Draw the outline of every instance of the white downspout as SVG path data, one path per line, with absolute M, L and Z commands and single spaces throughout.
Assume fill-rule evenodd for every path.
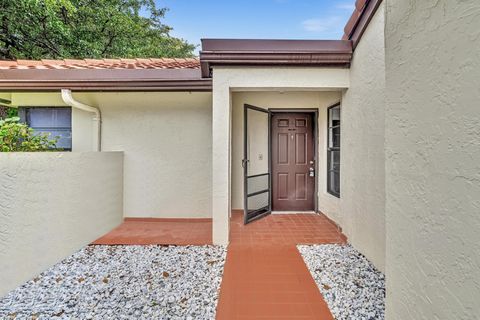
M 90 112 L 95 114 L 95 118 L 93 119 L 96 123 L 97 133 L 97 142 L 96 140 L 97 147 L 97 151 L 101 151 L 101 144 L 102 122 L 101 113 L 99 108 L 87 105 L 75 100 L 72 96 L 71 89 L 62 89 L 61 92 L 62 98 L 65 103 L 70 106 L 84 111 Z

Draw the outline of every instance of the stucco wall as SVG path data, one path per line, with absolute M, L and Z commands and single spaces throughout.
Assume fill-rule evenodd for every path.
M 318 183 L 318 209 L 331 217 L 340 218 L 339 209 L 339 199 L 327 193 L 326 188 L 326 183 L 327 157 L 326 153 L 327 131 L 327 108 L 332 105 L 339 102 L 341 98 L 341 91 L 332 92 L 296 92 L 288 91 L 283 93 L 277 92 L 233 92 L 232 97 L 233 105 L 232 116 L 232 209 L 243 209 L 243 169 L 241 163 L 243 156 L 243 116 L 244 104 L 249 104 L 267 109 L 270 108 L 289 108 L 294 109 L 298 108 L 309 109 L 314 108 L 318 109 L 318 153 L 317 157 L 318 163 L 318 171 L 316 175 Z M 268 156 L 268 148 L 262 151 L 264 165 L 267 166 Z M 251 161 L 258 161 L 258 152 L 254 152 L 251 156 Z M 257 142 L 265 147 L 267 146 L 265 142 L 255 139 L 252 144 Z
M 384 146 L 385 72 L 384 31 L 384 5 L 381 5 L 369 25 L 354 53 L 350 71 L 350 88 L 344 92 L 342 99 L 341 120 L 341 214 L 340 223 L 351 244 L 359 250 L 381 270 L 385 270 L 385 171 L 384 161 L 385 157 Z
M 123 154 L 119 152 L 111 153 L 92 153 L 0 153 L 0 297 L 6 293 L 117 226 L 122 220 L 123 205 L 122 201 L 123 187 Z
M 125 152 L 125 217 L 211 217 L 211 93 L 142 93 L 120 94 L 95 95 L 96 103 L 101 106 L 103 114 L 103 142 L 104 150 L 121 150 Z
M 387 2 L 386 53 L 386 82 L 387 90 L 386 135 L 387 289 L 387 319 L 478 319 L 480 312 L 480 97 L 479 83 L 480 75 L 480 2 L 476 0 L 405 1 L 391 0 Z
M 212 127 L 211 93 L 199 93 L 177 92 L 163 93 L 134 92 L 130 93 L 74 93 L 73 97 L 81 102 L 99 107 L 103 116 L 102 139 L 102 151 L 124 151 L 125 157 L 124 175 L 125 179 L 124 213 L 126 217 L 171 217 L 182 218 L 211 217 L 211 191 Z M 93 150 L 94 125 L 91 120 L 93 115 L 83 111 L 73 110 L 72 119 L 73 151 Z M 13 102 L 19 105 L 64 105 L 59 93 L 15 93 Z
M 97 129 L 95 122 L 93 119 L 95 117 L 93 113 L 88 112 L 74 108 L 72 110 L 72 151 L 77 152 L 97 151 L 96 147 Z

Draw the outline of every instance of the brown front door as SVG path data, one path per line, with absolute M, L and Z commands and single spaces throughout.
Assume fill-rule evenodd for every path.
M 272 144 L 272 187 L 273 198 L 272 209 L 276 211 L 309 211 L 314 210 L 314 203 L 315 183 L 314 144 L 313 113 L 274 113 L 271 122 L 272 130 L 271 134 Z

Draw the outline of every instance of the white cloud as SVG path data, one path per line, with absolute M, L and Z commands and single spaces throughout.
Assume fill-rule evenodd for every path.
M 335 31 L 343 28 L 343 24 L 341 18 L 337 16 L 327 17 L 329 18 L 308 19 L 303 21 L 302 26 L 306 31 L 313 32 L 319 32 L 317 33 L 324 32 Z
M 337 10 L 338 9 L 342 9 L 352 11 L 355 9 L 355 4 L 353 3 L 340 3 L 336 5 Z

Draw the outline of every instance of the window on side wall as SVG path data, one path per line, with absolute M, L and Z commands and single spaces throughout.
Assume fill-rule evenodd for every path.
M 67 151 L 71 151 L 72 147 L 71 108 L 67 107 L 21 107 L 19 110 L 19 115 L 22 122 L 24 122 L 32 128 L 35 133 L 49 133 L 51 139 L 58 137 L 57 148 Z
M 340 109 L 341 111 L 340 103 L 328 108 L 328 134 L 327 157 L 327 192 L 337 197 L 340 197 L 340 138 L 341 134 L 340 125 Z

